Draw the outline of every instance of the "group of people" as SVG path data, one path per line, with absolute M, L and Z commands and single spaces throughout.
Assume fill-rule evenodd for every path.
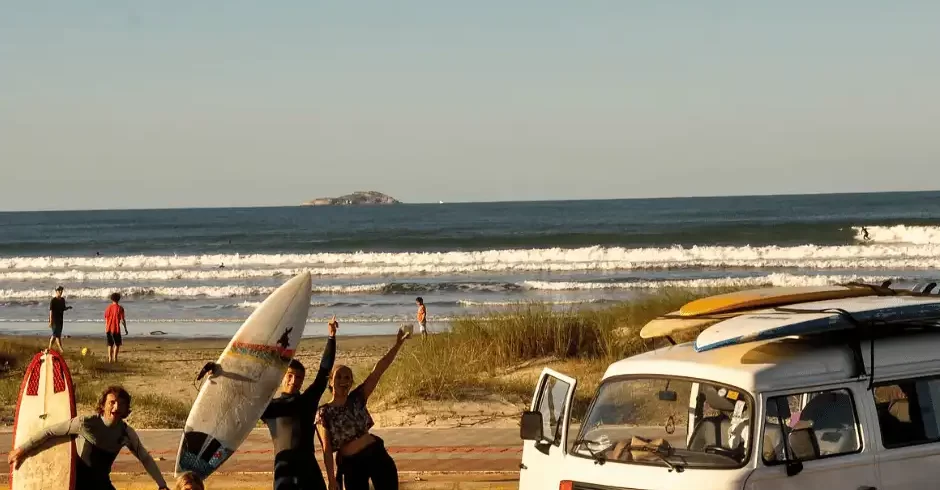
M 400 328 L 393 345 L 379 360 L 365 379 L 355 387 L 353 372 L 347 365 L 334 365 L 338 324 L 334 317 L 328 324 L 328 335 L 316 376 L 307 388 L 301 392 L 305 377 L 305 366 L 296 359 L 290 361 L 280 387 L 281 393 L 269 403 L 261 418 L 268 429 L 274 446 L 274 490 L 329 489 L 368 490 L 370 479 L 375 490 L 398 489 L 398 471 L 381 438 L 369 431 L 375 425 L 366 405 L 378 383 L 411 333 Z M 77 456 L 76 490 L 114 489 L 110 479 L 111 467 L 120 450 L 125 447 L 135 455 L 161 490 L 169 489 L 152 457 L 142 444 L 134 429 L 125 422 L 131 411 L 131 395 L 121 386 L 110 386 L 99 397 L 95 415 L 77 417 L 49 427 L 31 436 L 8 454 L 8 462 L 16 469 L 42 443 L 53 437 L 75 436 Z M 177 479 L 175 489 L 180 490 L 204 490 L 203 481 L 194 473 L 184 473 Z M 314 456 L 314 437 L 320 440 L 326 472 L 325 478 Z M 331 396 L 329 402 L 319 405 L 320 398 L 328 388 Z
M 123 325 L 125 335 L 128 334 L 124 307 L 120 305 L 121 294 L 116 292 L 110 295 L 111 302 L 105 310 L 104 314 L 106 339 L 108 347 L 108 363 L 117 362 L 118 356 L 122 343 L 121 326 Z M 60 285 L 55 288 L 55 296 L 51 299 L 49 307 L 49 326 L 51 333 L 48 349 L 57 346 L 59 351 L 64 352 L 61 339 L 64 325 L 64 312 L 73 308 L 67 305 L 63 295 L 64 287 Z

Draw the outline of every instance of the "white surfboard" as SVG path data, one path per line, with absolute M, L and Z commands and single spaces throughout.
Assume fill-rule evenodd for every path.
M 34 434 L 52 425 L 66 421 L 76 416 L 73 382 L 64 358 L 55 350 L 36 353 L 27 367 L 20 390 L 15 416 L 13 442 L 13 448 L 18 447 Z M 56 438 L 45 442 L 31 452 L 18 469 L 11 471 L 10 490 L 73 489 L 75 474 L 75 446 L 72 438 Z
M 891 296 L 871 297 L 829 300 L 787 306 L 781 309 L 805 311 L 780 311 L 781 308 L 763 310 L 727 319 L 708 328 L 699 334 L 694 344 L 696 351 L 702 351 L 746 342 L 798 335 L 809 335 L 853 328 L 852 324 L 842 320 L 838 312 L 806 312 L 838 308 L 846 311 L 859 321 L 878 320 L 886 322 L 908 321 L 921 318 L 928 319 L 940 319 L 940 297 Z
M 278 388 L 304 331 L 310 301 L 311 277 L 309 273 L 303 273 L 291 279 L 276 290 L 249 316 L 233 337 L 216 362 L 215 367 L 204 382 L 190 411 L 180 443 L 176 466 L 176 475 L 184 471 L 192 471 L 205 478 L 219 468 L 242 444 L 256 424 Z

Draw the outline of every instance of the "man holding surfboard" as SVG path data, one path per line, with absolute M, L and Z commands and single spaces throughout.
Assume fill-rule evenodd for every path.
M 305 367 L 296 359 L 291 360 L 282 382 L 281 388 L 282 394 L 271 401 L 261 418 L 269 429 L 275 449 L 274 482 L 275 490 L 325 489 L 326 485 L 314 455 L 314 421 L 320 398 L 326 388 L 335 358 L 337 323 L 334 315 L 328 325 L 329 335 L 321 359 L 316 377 L 306 390 L 300 393 L 305 375 Z
M 75 438 L 75 450 L 78 457 L 75 475 L 75 490 L 115 490 L 110 478 L 112 465 L 122 448 L 127 448 L 144 466 L 148 473 L 161 490 L 168 490 L 167 484 L 155 462 L 140 440 L 134 429 L 123 421 L 129 415 L 131 398 L 127 391 L 119 386 L 112 386 L 105 389 L 100 395 L 97 406 L 97 415 L 75 417 L 52 426 L 32 435 L 29 439 L 9 453 L 8 461 L 15 468 L 46 440 L 51 438 L 71 436 Z

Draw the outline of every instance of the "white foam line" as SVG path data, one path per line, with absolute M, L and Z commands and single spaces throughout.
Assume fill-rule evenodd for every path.
M 607 282 L 536 281 L 524 281 L 523 286 L 528 289 L 557 291 L 572 290 L 642 289 L 679 288 L 747 287 L 780 286 L 822 286 L 855 281 L 870 283 L 880 283 L 888 279 L 898 279 L 884 276 L 838 275 L 829 275 L 811 276 L 784 274 L 771 274 L 766 276 L 737 278 L 723 278 L 653 281 Z
M 114 281 L 119 280 L 240 279 L 258 277 L 290 276 L 303 271 L 322 276 L 378 275 L 383 274 L 437 274 L 463 272 L 564 271 L 692 267 L 796 267 L 816 269 L 837 268 L 870 268 L 919 269 L 940 267 L 940 244 L 905 245 L 861 244 L 846 246 L 801 246 L 731 247 L 707 246 L 652 248 L 601 247 L 495 250 L 472 252 L 370 253 L 165 256 L 132 256 L 101 258 L 73 257 L 17 257 L 0 259 L 0 280 L 33 280 L 38 279 Z

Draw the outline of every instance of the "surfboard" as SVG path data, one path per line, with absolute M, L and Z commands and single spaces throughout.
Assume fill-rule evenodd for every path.
M 15 414 L 13 433 L 13 448 L 18 447 L 35 433 L 49 426 L 66 421 L 76 416 L 74 388 L 70 372 L 64 359 L 57 351 L 50 350 L 37 353 L 28 364 L 20 389 Z M 10 472 L 10 490 L 73 489 L 75 484 L 75 446 L 72 438 L 49 440 L 36 449 L 24 460 L 19 468 Z
M 309 273 L 303 273 L 289 280 L 277 289 L 257 307 L 236 332 L 212 368 L 202 385 L 188 416 L 180 442 L 175 470 L 177 477 L 181 472 L 192 471 L 204 479 L 218 469 L 242 444 L 256 424 L 278 388 L 304 331 L 310 301 L 311 277 Z
M 831 285 L 825 286 L 772 287 L 738 291 L 697 299 L 682 306 L 679 311 L 679 316 L 697 316 L 764 307 L 814 301 L 879 295 L 879 288 L 863 285 Z
M 646 339 L 666 336 L 683 331 L 715 324 L 726 319 L 746 313 L 744 312 L 733 312 L 699 316 L 693 317 L 681 317 L 678 310 L 648 321 L 640 331 L 640 337 Z
M 695 350 L 701 352 L 725 346 L 754 341 L 833 332 L 855 328 L 853 324 L 835 311 L 818 312 L 822 310 L 838 308 L 848 312 L 857 320 L 862 322 L 876 320 L 887 324 L 921 319 L 930 320 L 940 319 L 940 298 L 905 296 L 880 296 L 811 302 L 779 309 L 767 309 L 734 317 L 711 326 L 698 335 L 694 343 Z

